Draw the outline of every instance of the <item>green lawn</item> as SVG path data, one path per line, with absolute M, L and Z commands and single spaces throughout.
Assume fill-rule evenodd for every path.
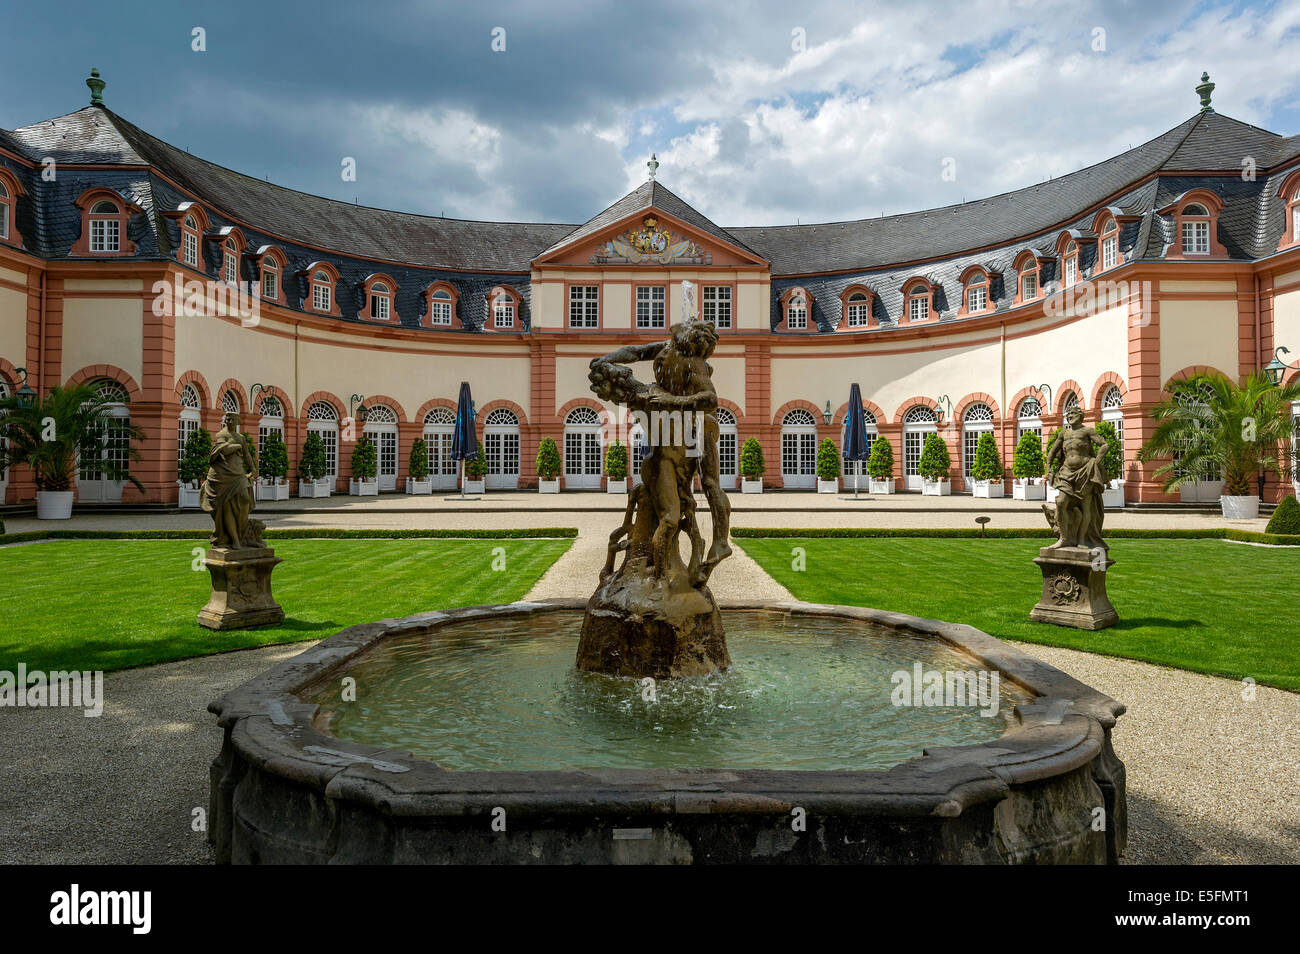
M 119 669 L 240 648 L 322 638 L 354 624 L 448 607 L 511 602 L 522 597 L 549 566 L 572 545 L 570 540 L 494 539 L 476 540 L 276 540 L 273 545 L 284 562 L 273 571 L 273 592 L 288 618 L 276 627 L 214 633 L 198 626 L 195 619 L 211 592 L 208 572 L 192 570 L 192 549 L 203 541 L 64 541 L 0 548 L 0 670 L 13 671 L 21 661 L 31 670 Z M 504 547 L 504 571 L 493 571 L 495 547 Z
M 1029 539 L 924 539 L 747 538 L 734 541 L 798 598 L 810 602 L 859 605 L 972 625 L 994 636 L 1132 658 L 1210 674 L 1253 678 L 1260 683 L 1300 692 L 1300 550 L 1271 549 L 1211 540 L 1124 539 L 1112 541 L 1108 593 L 1120 616 L 1119 625 L 1096 633 L 1031 622 L 1026 618 L 1039 597 L 1042 575 L 1032 559 L 1045 541 Z M 792 570 L 792 548 L 806 549 L 806 570 Z

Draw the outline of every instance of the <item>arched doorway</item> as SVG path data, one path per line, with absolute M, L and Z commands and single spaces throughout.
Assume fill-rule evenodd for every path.
M 325 447 L 327 477 L 332 491 L 336 485 L 338 470 L 338 410 L 328 401 L 319 401 L 312 404 L 308 411 L 308 434 L 315 433 L 321 437 Z
M 1037 398 L 1027 397 L 1018 405 L 1017 418 L 1017 443 L 1024 434 L 1031 431 L 1037 434 L 1041 440 L 1043 436 L 1042 411 L 1041 404 Z
M 457 489 L 457 462 L 451 458 L 451 452 L 455 419 L 454 413 L 446 407 L 435 407 L 425 415 L 423 436 L 427 448 L 430 479 L 434 490 L 445 491 L 453 491 Z
M 870 453 L 878 436 L 878 424 L 874 413 L 864 408 L 863 413 L 866 441 L 867 456 L 860 461 L 852 461 L 842 458 L 842 470 L 845 488 L 862 487 L 868 486 L 868 478 L 867 466 Z M 846 414 L 845 427 L 841 432 L 841 455 L 846 447 L 845 432 L 847 427 L 848 419 Z
M 738 469 L 738 428 L 736 416 L 727 408 L 719 407 L 716 413 L 719 429 L 718 445 L 720 486 L 725 490 L 736 490 Z
M 271 394 L 263 397 L 259 405 L 258 446 L 259 461 L 264 454 L 267 441 L 272 433 L 278 434 L 279 438 L 284 442 L 284 413 L 283 406 L 279 399 Z
M 108 403 L 106 424 L 90 435 L 79 451 L 78 500 L 84 503 L 121 503 L 124 481 L 110 479 L 99 465 L 101 461 L 111 460 L 124 470 L 130 466 L 130 418 L 126 405 L 128 397 L 125 387 L 111 379 L 96 382 L 95 389 L 100 398 Z
M 363 433 L 374 441 L 377 447 L 378 485 L 379 492 L 395 491 L 398 466 L 398 419 L 395 411 L 385 405 L 367 406 Z
M 993 432 L 994 415 L 990 406 L 982 402 L 975 402 L 968 407 L 963 416 L 962 462 L 964 481 L 964 489 L 968 492 L 973 492 L 972 471 L 981 434 Z
M 486 489 L 517 489 L 520 469 L 520 427 L 518 417 L 508 409 L 497 408 L 487 414 L 484 424 L 484 446 L 487 462 Z
M 925 439 L 928 435 L 937 432 L 937 420 L 934 410 L 923 405 L 915 405 L 906 412 L 903 423 L 903 457 L 904 473 L 907 490 L 922 490 L 922 479 L 918 472 L 919 463 Z
M 564 434 L 564 472 L 566 489 L 600 489 L 603 469 L 600 414 L 590 407 L 577 407 L 566 416 Z
M 179 415 L 177 433 L 177 458 L 178 470 L 184 455 L 186 444 L 190 436 L 201 427 L 201 402 L 197 391 L 192 384 L 188 384 L 181 390 L 180 401 L 181 409 Z
M 816 472 L 815 463 L 817 444 L 816 422 L 812 413 L 804 409 L 797 408 L 788 412 L 783 419 L 781 433 L 781 463 L 783 484 L 787 488 L 814 488 L 816 483 Z

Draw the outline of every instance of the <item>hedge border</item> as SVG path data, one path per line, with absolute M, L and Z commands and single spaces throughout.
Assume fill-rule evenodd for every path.
M 995 539 L 1050 539 L 1055 536 L 1049 528 L 1002 528 L 982 530 L 971 528 L 791 528 L 768 528 L 740 527 L 731 529 L 732 538 L 938 538 L 977 539 L 984 537 Z M 1285 546 L 1300 546 L 1300 535 L 1281 535 L 1230 528 L 1174 529 L 1152 529 L 1118 528 L 1105 532 L 1106 539 L 1222 539 Z
M 387 530 L 379 529 L 302 528 L 269 530 L 263 531 L 266 539 L 571 539 L 577 536 L 578 528 L 566 527 L 547 528 Z M 56 539 L 208 540 L 210 531 L 178 529 L 174 530 L 138 530 L 124 531 L 96 530 L 36 530 L 0 535 L 0 544 Z

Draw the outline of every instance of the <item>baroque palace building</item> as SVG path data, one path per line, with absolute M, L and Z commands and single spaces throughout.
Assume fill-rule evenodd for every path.
M 658 340 L 680 315 L 679 282 L 696 282 L 701 311 L 721 332 L 712 364 L 719 395 L 724 479 L 734 487 L 739 444 L 752 435 L 762 441 L 771 487 L 811 487 L 817 442 L 841 437 L 850 383 L 861 383 L 869 435 L 888 436 L 895 448 L 897 486 L 913 489 L 921 442 L 936 430 L 950 444 L 954 489 L 963 490 L 979 433 L 991 431 L 1008 466 L 1019 434 L 1032 427 L 1047 435 L 1076 402 L 1090 423 L 1109 418 L 1122 428 L 1128 501 L 1167 500 L 1135 452 L 1153 428 L 1149 411 L 1171 382 L 1209 368 L 1235 378 L 1266 365 L 1277 346 L 1300 347 L 1300 142 L 1215 113 L 1203 77 L 1200 112 L 1143 145 L 1080 171 L 994 197 L 916 213 L 812 225 L 721 228 L 651 178 L 582 225 L 469 221 L 378 210 L 308 195 L 216 166 L 160 141 L 105 107 L 98 73 L 91 73 L 91 106 L 0 135 L 0 389 L 30 388 L 92 381 L 146 434 L 133 470 L 146 489 L 115 484 L 84 467 L 77 483 L 81 502 L 176 502 L 178 444 L 196 426 L 217 430 L 222 410 L 237 410 L 250 434 L 282 431 L 294 470 L 307 433 L 324 436 L 338 488 L 346 488 L 352 438 L 371 432 L 380 448 L 381 489 L 403 490 L 411 444 L 425 435 L 441 490 L 455 487 L 455 465 L 446 458 L 459 382 L 471 383 L 489 463 L 488 489 L 535 486 L 532 462 L 544 436 L 558 440 L 568 489 L 601 487 L 601 403 L 588 391 L 588 362 L 624 343 Z M 0 474 L 1 501 L 16 505 L 34 497 L 29 473 Z M 365 421 L 348 427 L 356 396 L 364 396 Z

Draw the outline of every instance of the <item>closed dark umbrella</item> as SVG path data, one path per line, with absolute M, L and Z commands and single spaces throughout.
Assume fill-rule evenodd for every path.
M 465 500 L 464 485 L 464 461 L 477 459 L 479 455 L 475 421 L 475 410 L 469 383 L 461 381 L 450 455 L 452 459 L 461 462 L 461 498 Z
M 857 383 L 852 383 L 845 422 L 845 429 L 842 447 L 842 455 L 845 460 L 860 462 L 868 457 L 868 449 L 860 388 Z M 858 486 L 861 466 L 855 469 L 854 491 L 856 500 L 858 493 Z

